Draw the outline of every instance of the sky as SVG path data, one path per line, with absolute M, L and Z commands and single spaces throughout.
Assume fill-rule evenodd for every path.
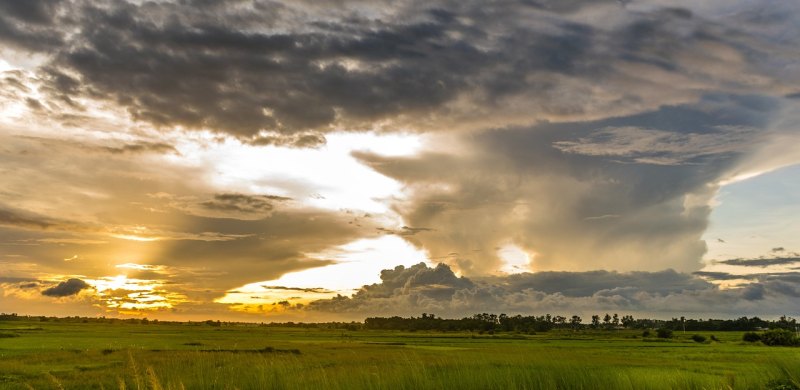
M 350 321 L 375 316 L 434 314 L 452 318 L 479 313 L 586 315 L 607 312 L 659 318 L 799 315 L 800 309 L 800 42 L 800 10 L 793 0 L 664 0 L 333 1 L 177 1 L 0 0 L 0 312 L 38 315 L 131 317 L 169 320 L 294 321 Z

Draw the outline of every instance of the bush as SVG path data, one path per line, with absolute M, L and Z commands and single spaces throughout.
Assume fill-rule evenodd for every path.
M 712 341 L 719 342 L 719 340 L 713 335 L 711 335 L 710 338 Z
M 651 335 L 651 334 L 650 330 L 644 330 L 642 333 L 642 337 L 650 337 Z
M 691 337 L 691 338 L 694 342 L 701 343 L 705 342 L 707 338 L 701 335 L 696 334 Z
M 787 346 L 798 345 L 798 341 L 794 333 L 788 330 L 784 329 L 772 329 L 765 332 L 761 335 L 761 340 L 765 345 L 774 346 Z
M 748 342 L 756 342 L 761 340 L 761 338 L 759 334 L 755 332 L 745 332 L 743 336 L 743 341 Z
M 669 339 L 673 337 L 673 331 L 670 329 L 665 328 L 661 328 L 656 331 L 657 333 L 657 337 L 660 338 L 665 339 Z

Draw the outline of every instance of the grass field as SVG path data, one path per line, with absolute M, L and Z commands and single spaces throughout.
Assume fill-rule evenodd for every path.
M 696 343 L 689 338 L 696 333 L 676 333 L 674 340 L 642 339 L 640 331 L 554 331 L 533 335 L 509 334 L 483 335 L 464 333 L 361 331 L 260 327 L 253 325 L 226 325 L 219 327 L 196 324 L 130 324 L 68 323 L 11 321 L 0 324 L 0 389 L 391 389 L 796 389 L 800 383 L 800 348 L 774 347 L 741 343 L 741 332 L 713 333 L 720 342 Z M 696 332 L 709 337 L 712 332 Z

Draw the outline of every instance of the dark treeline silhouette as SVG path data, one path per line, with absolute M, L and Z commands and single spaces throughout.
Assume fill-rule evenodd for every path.
M 212 320 L 196 321 L 167 321 L 155 319 L 138 318 L 91 317 L 69 316 L 65 317 L 43 316 L 19 315 L 15 313 L 0 313 L 0 321 L 54 322 L 55 323 L 87 323 L 120 324 L 153 325 L 161 324 L 166 325 L 204 326 L 217 327 L 225 326 L 266 327 L 281 327 L 348 330 L 359 330 L 363 328 L 362 322 L 317 322 L 313 323 L 299 322 L 272 322 L 266 323 L 243 322 Z
M 519 315 L 512 316 L 483 313 L 459 319 L 445 319 L 431 314 L 423 313 L 421 317 L 370 317 L 365 319 L 363 328 L 370 329 L 399 330 L 478 331 L 533 332 L 545 332 L 555 328 L 579 330 L 584 329 L 667 329 L 677 331 L 752 331 L 770 329 L 783 329 L 795 331 L 798 322 L 793 318 L 783 316 L 775 321 L 765 320 L 758 317 L 743 317 L 736 319 L 687 319 L 683 317 L 669 320 L 645 319 L 636 319 L 629 314 L 621 317 L 617 314 L 593 315 L 590 323 L 584 325 L 582 317 L 575 315 L 568 318 L 560 315 L 525 316 Z
M 354 330 L 367 329 L 400 330 L 412 331 L 423 330 L 448 331 L 517 332 L 544 332 L 554 329 L 564 329 L 581 330 L 589 329 L 608 330 L 631 329 L 667 329 L 675 331 L 755 331 L 771 329 L 782 329 L 793 331 L 798 329 L 797 319 L 783 316 L 776 320 L 765 320 L 758 317 L 742 317 L 735 319 L 692 319 L 681 317 L 668 320 L 650 319 L 636 319 L 630 315 L 620 316 L 616 314 L 593 315 L 588 323 L 584 323 L 582 317 L 575 315 L 569 317 L 547 314 L 539 316 L 530 316 L 482 313 L 459 319 L 445 319 L 432 314 L 424 313 L 419 317 L 369 317 L 362 322 L 333 322 L 315 323 L 295 322 L 267 323 L 225 322 L 217 320 L 195 321 L 186 322 L 150 320 L 146 318 L 130 318 L 126 319 L 99 317 L 62 317 L 34 316 L 0 313 L 0 321 L 27 321 L 81 323 L 130 324 L 175 324 L 216 327 L 226 325 L 256 326 Z

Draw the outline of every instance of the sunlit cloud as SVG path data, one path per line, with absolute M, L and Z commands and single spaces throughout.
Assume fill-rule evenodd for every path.
M 124 275 L 119 275 L 84 280 L 96 290 L 97 305 L 106 310 L 130 314 L 138 314 L 136 312 L 169 309 L 180 303 L 186 302 L 186 296 L 182 294 L 165 290 L 163 281 L 129 278 Z
M 360 240 L 308 256 L 333 260 L 333 264 L 301 271 L 288 273 L 277 279 L 252 283 L 234 289 L 214 302 L 231 305 L 231 310 L 240 310 L 252 312 L 284 311 L 298 304 L 305 305 L 314 300 L 330 298 L 337 295 L 350 295 L 360 286 L 379 282 L 379 276 L 382 269 L 403 265 L 408 266 L 427 261 L 424 253 L 414 248 L 398 236 L 389 235 L 378 238 Z

